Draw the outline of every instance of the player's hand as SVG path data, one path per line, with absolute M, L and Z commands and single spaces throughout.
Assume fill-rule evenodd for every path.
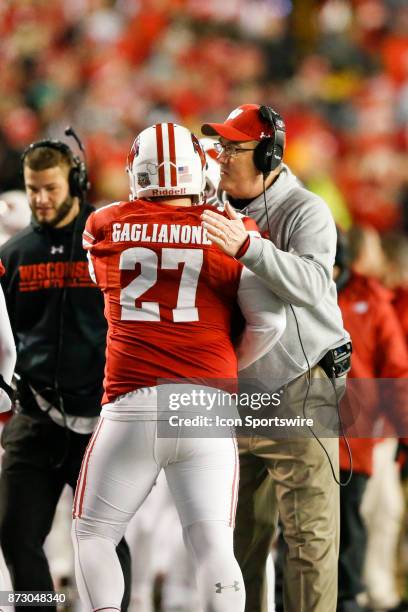
M 229 218 L 227 218 L 217 212 L 210 210 L 205 210 L 201 216 L 203 226 L 206 230 L 209 239 L 215 244 L 225 253 L 233 257 L 237 254 L 242 246 L 248 238 L 248 233 L 242 220 L 229 203 L 226 203 L 225 210 Z
M 4 389 L 0 388 L 0 413 L 6 412 L 10 410 L 11 410 L 12 406 L 11 400 L 7 394 L 4 390 Z

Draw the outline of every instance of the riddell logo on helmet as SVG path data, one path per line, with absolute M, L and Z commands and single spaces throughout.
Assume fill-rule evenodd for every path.
M 161 196 L 159 197 L 166 195 L 170 196 L 171 195 L 185 195 L 186 193 L 186 188 L 176 188 L 172 189 L 153 189 L 152 192 L 152 196 Z

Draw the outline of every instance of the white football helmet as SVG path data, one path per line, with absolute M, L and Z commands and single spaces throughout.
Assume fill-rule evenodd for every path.
M 130 182 L 131 200 L 143 197 L 159 197 L 192 195 L 201 196 L 204 190 L 205 182 L 205 155 L 197 138 L 186 128 L 173 123 L 160 123 L 143 130 L 134 141 L 127 160 L 127 170 Z
M 204 191 L 206 203 L 212 205 L 219 203 L 219 199 L 218 188 L 220 180 L 220 165 L 218 161 L 219 154 L 215 150 L 214 146 L 215 140 L 208 138 L 201 138 L 200 143 L 205 152 L 206 158 L 206 167 L 205 174 L 206 182 Z

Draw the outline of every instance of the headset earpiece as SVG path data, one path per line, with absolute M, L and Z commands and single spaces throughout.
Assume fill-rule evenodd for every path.
M 265 175 L 267 175 L 278 167 L 282 161 L 284 151 L 285 137 L 285 126 L 283 120 L 279 114 L 270 107 L 266 106 L 261 106 L 259 110 L 260 117 L 263 122 L 267 123 L 273 127 L 274 136 L 264 138 L 259 142 L 254 151 L 254 163 L 256 168 Z
M 85 163 L 77 156 L 73 156 L 75 166 L 71 168 L 69 175 L 69 183 L 70 193 L 72 197 L 78 197 L 82 200 L 89 188 L 87 171 Z
M 71 197 L 77 197 L 81 200 L 84 198 L 89 188 L 88 176 L 85 162 L 81 161 L 79 157 L 73 154 L 69 146 L 59 140 L 44 139 L 31 144 L 22 152 L 21 159 L 22 165 L 24 168 L 24 162 L 27 154 L 35 149 L 43 147 L 53 149 L 58 151 L 64 155 L 74 163 L 70 170 L 68 178 L 69 188 Z

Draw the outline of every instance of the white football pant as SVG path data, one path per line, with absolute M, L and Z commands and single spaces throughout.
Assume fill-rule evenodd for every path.
M 80 597 L 87 610 L 120 610 L 124 587 L 122 571 L 114 548 L 123 536 L 130 520 L 150 492 L 161 469 L 163 469 L 181 521 L 184 539 L 193 559 L 203 612 L 245 612 L 245 591 L 241 572 L 233 554 L 233 529 L 238 490 L 239 462 L 235 437 L 213 438 L 193 438 L 179 437 L 176 430 L 173 438 L 159 438 L 157 420 L 140 420 L 152 418 L 152 414 L 148 415 L 149 401 L 154 401 L 157 387 L 133 392 L 104 407 L 101 418 L 85 453 L 74 500 L 73 540 L 75 552 L 75 571 Z M 138 406 L 143 416 L 137 419 Z M 126 410 L 121 411 L 121 405 L 126 405 Z M 133 404 L 134 412 L 128 409 Z

